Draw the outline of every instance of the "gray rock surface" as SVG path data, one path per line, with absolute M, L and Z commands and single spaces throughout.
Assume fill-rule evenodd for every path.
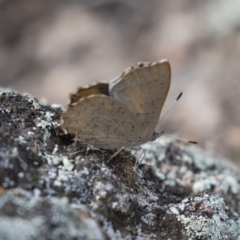
M 129 151 L 123 151 L 109 163 L 105 163 L 113 153 L 110 151 L 91 148 L 74 141 L 74 136 L 64 133 L 59 127 L 63 107 L 54 105 L 49 106 L 40 104 L 38 100 L 28 95 L 22 95 L 11 91 L 1 90 L 0 95 L 0 240 L 61 239 L 200 239 L 240 239 L 239 201 L 240 197 L 240 181 L 239 170 L 227 160 L 210 156 L 198 147 L 191 145 L 185 145 L 162 137 L 155 141 L 142 146 L 145 152 L 143 161 L 135 167 L 135 157 Z

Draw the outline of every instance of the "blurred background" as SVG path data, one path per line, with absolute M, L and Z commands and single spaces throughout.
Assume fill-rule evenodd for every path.
M 240 0 L 201 0 L 170 0 L 166 1 L 156 0 L 78 0 L 73 1 L 49 0 L 18 0 L 12 1 L 0 0 L 0 87 L 8 87 L 21 92 L 27 92 L 40 99 L 45 98 L 51 103 L 67 104 L 68 100 L 68 94 L 75 91 L 77 87 L 97 81 L 108 81 L 120 74 L 125 68 L 140 61 L 156 61 L 164 58 L 169 60 L 172 68 L 172 82 L 169 94 L 163 112 L 167 109 L 181 91 L 185 92 L 182 99 L 164 121 L 159 124 L 158 129 L 170 134 L 174 133 L 181 137 L 196 141 L 208 151 L 220 156 L 229 157 L 240 164 Z

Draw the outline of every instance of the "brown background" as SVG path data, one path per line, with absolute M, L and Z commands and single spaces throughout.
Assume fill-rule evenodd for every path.
M 51 103 L 67 104 L 68 93 L 75 91 L 76 87 L 97 81 L 108 81 L 118 75 L 127 67 L 140 61 L 154 61 L 165 58 L 170 60 L 172 71 L 172 84 L 164 110 L 170 106 L 180 91 L 184 92 L 183 97 L 174 109 L 160 125 L 158 129 L 170 133 L 175 133 L 179 136 L 198 141 L 202 147 L 218 155 L 230 157 L 236 161 L 240 161 L 240 26 L 240 1 L 236 0 L 194 0 L 170 0 L 166 1 L 148 0 L 87 0 L 83 1 L 19 0 L 12 1 L 2 0 L 0 4 L 0 85 L 22 92 L 27 92 L 39 98 L 45 98 Z

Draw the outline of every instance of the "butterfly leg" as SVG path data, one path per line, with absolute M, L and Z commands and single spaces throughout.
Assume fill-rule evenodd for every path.
M 140 147 L 135 150 L 141 150 L 141 152 L 137 158 L 136 159 L 133 169 L 134 172 L 136 172 L 137 168 L 141 163 L 144 159 L 146 154 L 145 155 L 145 151 Z
M 118 155 L 125 147 L 124 146 L 122 147 L 115 152 L 107 161 L 108 164 L 116 155 Z

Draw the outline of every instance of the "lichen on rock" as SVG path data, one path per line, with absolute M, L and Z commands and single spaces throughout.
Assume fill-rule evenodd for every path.
M 144 150 L 144 159 L 140 164 L 135 165 L 136 158 L 128 151 L 123 151 L 107 164 L 107 160 L 113 153 L 108 150 L 88 148 L 80 142 L 74 141 L 74 136 L 64 133 L 59 127 L 63 107 L 44 105 L 31 96 L 9 91 L 0 90 L 0 239 L 38 239 L 189 239 L 240 239 L 239 222 L 240 177 L 238 169 L 226 159 L 210 156 L 198 147 L 177 142 L 163 137 L 142 146 Z

